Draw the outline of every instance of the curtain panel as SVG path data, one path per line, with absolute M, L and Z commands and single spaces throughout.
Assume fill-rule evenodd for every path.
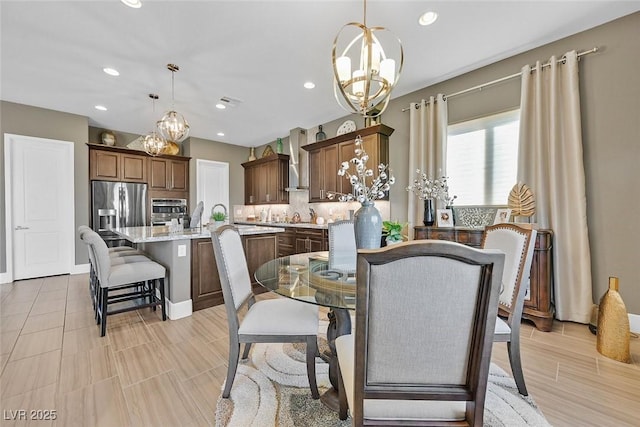
M 409 184 L 416 178 L 416 170 L 419 169 L 430 177 L 435 178 L 446 175 L 446 149 L 448 118 L 448 104 L 444 95 L 439 94 L 435 97 L 431 97 L 427 100 L 423 100 L 419 103 L 411 103 L 410 108 L 409 170 Z M 412 194 L 408 195 L 408 210 L 407 214 L 409 231 L 415 226 L 423 224 L 423 216 L 424 206 L 423 201 Z M 410 239 L 414 239 L 412 233 L 408 233 Z
M 578 71 L 578 59 L 575 50 L 565 54 L 566 60 L 559 64 L 555 56 L 549 60 L 550 66 L 543 69 L 539 61 L 534 72 L 529 65 L 522 68 L 521 111 L 518 167 L 518 181 L 527 184 L 534 192 L 537 204 L 535 218 L 540 228 L 548 228 L 554 231 L 553 256 L 556 316 L 560 320 L 588 323 L 593 302 L 592 291 L 591 265 L 587 223 L 585 177 L 583 159 Z

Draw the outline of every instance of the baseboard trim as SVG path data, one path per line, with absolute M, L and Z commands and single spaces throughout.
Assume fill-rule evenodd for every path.
M 640 334 L 640 315 L 628 313 L 630 328 L 631 331 Z
M 6 284 L 14 282 L 10 274 L 8 273 L 0 273 L 0 284 Z
M 72 275 L 85 274 L 90 272 L 90 265 L 88 262 L 87 264 L 83 264 L 77 265 L 72 266 L 70 273 Z
M 177 320 L 182 318 L 191 316 L 193 312 L 192 307 L 192 301 L 191 299 L 184 301 L 174 303 L 167 299 L 166 302 L 167 315 L 170 320 Z

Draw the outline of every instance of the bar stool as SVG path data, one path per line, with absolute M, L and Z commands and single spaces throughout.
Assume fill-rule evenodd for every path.
M 140 308 L 161 306 L 163 322 L 166 318 L 166 308 L 164 282 L 166 271 L 164 267 L 158 263 L 150 260 L 134 262 L 127 262 L 126 258 L 121 264 L 110 256 L 109 249 L 101 237 L 94 232 L 84 234 L 85 241 L 88 242 L 93 252 L 97 279 L 98 297 L 98 319 L 101 326 L 101 337 L 106 335 L 107 316 L 128 311 L 136 310 Z M 139 300 L 137 303 L 122 306 L 109 311 L 107 306 Z M 160 298 L 157 297 L 156 291 L 159 286 Z
M 98 237 L 100 236 L 88 227 L 86 226 L 80 226 L 79 229 L 80 238 L 87 246 L 90 263 L 90 273 L 89 288 L 96 319 L 98 322 L 98 303 L 99 293 L 97 290 L 97 286 L 96 265 L 94 253 L 92 248 L 88 241 L 86 241 L 85 236 L 91 233 Z M 109 255 L 112 260 L 112 265 L 117 265 L 136 262 L 152 261 L 148 257 L 144 256 L 142 252 L 136 249 L 128 247 L 116 247 L 114 251 L 109 250 Z

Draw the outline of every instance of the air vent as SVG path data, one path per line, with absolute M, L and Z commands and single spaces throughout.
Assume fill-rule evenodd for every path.
M 228 107 L 235 107 L 242 103 L 243 103 L 243 101 L 239 99 L 227 96 L 222 96 L 224 97 L 220 98 L 220 102 L 224 105 Z

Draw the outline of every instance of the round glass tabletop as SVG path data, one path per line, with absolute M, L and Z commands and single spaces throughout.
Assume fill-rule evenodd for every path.
M 259 267 L 255 273 L 255 279 L 263 286 L 273 292 L 282 296 L 326 307 L 342 309 L 355 309 L 356 297 L 356 284 L 355 275 L 342 271 L 328 269 L 328 252 L 322 252 L 302 253 L 275 259 L 268 262 Z

